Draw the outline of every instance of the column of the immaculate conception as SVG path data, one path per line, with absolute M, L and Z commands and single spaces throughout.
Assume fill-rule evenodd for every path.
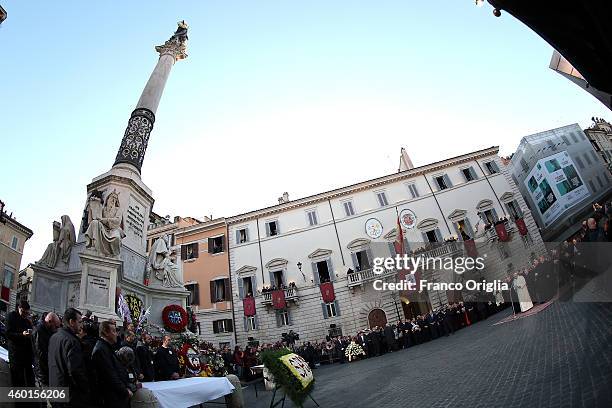
M 65 263 L 55 261 L 58 257 L 54 248 L 62 245 L 59 239 L 55 239 L 35 267 L 32 294 L 32 306 L 36 311 L 63 310 L 70 306 L 91 310 L 101 318 L 118 318 L 115 310 L 116 294 L 120 291 L 140 298 L 147 307 L 151 306 L 150 322 L 161 323 L 161 310 L 168 304 L 185 304 L 187 293 L 183 287 L 179 269 L 168 256 L 168 245 L 162 240 L 158 240 L 147 258 L 146 247 L 146 236 L 148 221 L 154 202 L 151 190 L 141 181 L 141 169 L 160 100 L 174 62 L 186 58 L 187 26 L 183 20 L 173 36 L 162 45 L 155 47 L 159 55 L 159 59 L 129 120 L 113 166 L 109 171 L 93 179 L 87 187 L 87 197 L 80 228 L 71 243 L 71 253 L 67 257 L 62 253 Z M 58 230 L 64 231 L 63 224 Z

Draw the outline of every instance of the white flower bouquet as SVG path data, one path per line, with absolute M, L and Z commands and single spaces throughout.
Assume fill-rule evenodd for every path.
M 351 341 L 351 342 L 347 347 L 345 351 L 345 355 L 348 359 L 350 362 L 359 356 L 365 356 L 365 353 L 366 354 L 361 346 L 353 341 Z

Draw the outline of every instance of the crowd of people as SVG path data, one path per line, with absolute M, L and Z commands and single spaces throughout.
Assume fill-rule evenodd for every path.
M 171 346 L 171 336 L 163 336 L 161 344 L 154 353 L 151 344 L 152 338 L 147 332 L 137 337 L 133 325 L 127 324 L 119 335 L 114 321 L 97 321 L 88 311 L 84 317 L 78 309 L 68 308 L 61 317 L 52 312 L 44 314 L 38 323 L 31 319 L 29 302 L 21 300 L 16 310 L 8 314 L 6 323 L 11 381 L 12 387 L 69 387 L 70 407 L 129 407 L 130 399 L 143 382 L 179 379 L 178 356 Z

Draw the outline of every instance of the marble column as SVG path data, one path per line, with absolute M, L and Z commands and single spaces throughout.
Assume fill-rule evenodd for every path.
M 179 29 L 165 44 L 154 47 L 160 56 L 156 66 L 152 73 L 130 118 L 113 166 L 123 163 L 132 165 L 140 173 L 150 134 L 155 121 L 155 115 L 166 83 L 174 62 L 187 58 L 186 49 L 186 24 L 183 28 L 179 23 Z

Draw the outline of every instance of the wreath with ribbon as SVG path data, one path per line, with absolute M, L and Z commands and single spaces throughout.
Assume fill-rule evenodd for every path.
M 176 333 L 183 332 L 188 322 L 188 317 L 187 313 L 184 308 L 178 305 L 168 305 L 163 309 L 162 314 L 162 319 L 165 327 L 169 330 Z
M 282 387 L 288 397 L 292 400 L 295 405 L 301 407 L 304 401 L 314 388 L 314 377 L 308 363 L 288 349 L 284 349 L 264 351 L 261 355 L 262 361 L 264 365 L 271 373 L 277 386 Z
M 200 376 L 202 369 L 199 356 L 199 352 L 189 343 L 185 343 L 180 350 L 179 354 L 182 358 L 185 370 L 191 376 Z

